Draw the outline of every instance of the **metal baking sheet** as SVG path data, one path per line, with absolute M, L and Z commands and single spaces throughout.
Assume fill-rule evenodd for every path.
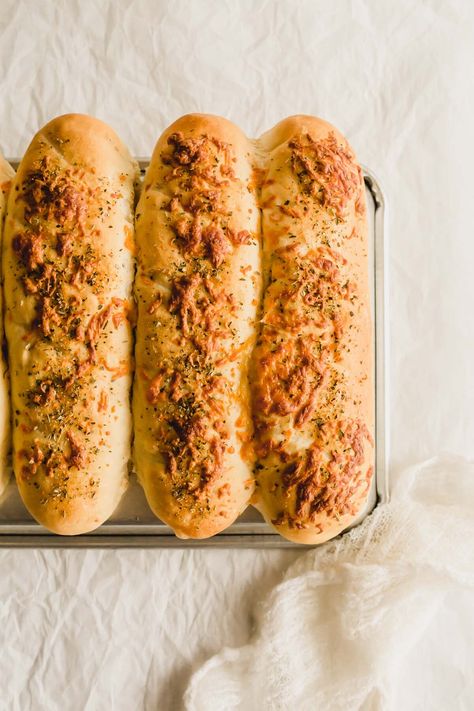
M 149 508 L 142 490 L 133 474 L 130 486 L 112 517 L 94 532 L 74 537 L 59 536 L 51 533 L 34 521 L 23 505 L 13 478 L 0 500 L 0 547 L 61 548 L 104 548 L 137 547 L 149 548 L 166 547 L 194 548 L 199 547 L 226 548 L 277 548 L 309 548 L 288 541 L 277 534 L 267 524 L 252 506 L 226 531 L 211 538 L 199 541 L 178 539 L 168 526 L 157 520 Z M 369 224 L 370 269 L 374 331 L 375 359 L 376 452 L 375 463 L 375 472 L 367 505 L 353 525 L 360 523 L 379 502 L 386 502 L 389 497 L 388 453 L 389 449 L 387 367 L 388 286 L 387 281 L 387 248 L 385 222 L 386 205 L 380 184 L 370 170 L 364 168 Z M 148 159 L 140 159 L 140 166 L 143 173 L 148 163 Z M 11 163 L 15 168 L 18 162 L 12 159 Z

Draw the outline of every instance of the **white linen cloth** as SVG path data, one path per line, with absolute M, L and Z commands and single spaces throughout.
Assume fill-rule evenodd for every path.
M 109 122 L 137 155 L 149 155 L 160 131 L 181 114 L 192 111 L 214 112 L 231 118 L 250 135 L 258 135 L 283 117 L 299 112 L 319 115 L 333 122 L 348 136 L 362 162 L 379 175 L 388 199 L 391 293 L 391 473 L 394 483 L 407 467 L 447 450 L 465 457 L 474 457 L 474 310 L 472 211 L 474 150 L 474 4 L 467 0 L 85 0 L 2 0 L 0 7 L 0 145 L 6 156 L 21 156 L 34 132 L 51 117 L 67 111 L 85 111 Z M 118 711 L 182 709 L 182 694 L 192 671 L 225 646 L 232 648 L 247 644 L 252 630 L 252 610 L 301 553 L 286 551 L 1 551 L 0 556 L 0 709 L 71 711 L 109 708 Z M 458 588 L 453 609 L 447 596 L 440 607 L 441 629 L 432 632 L 432 643 L 415 643 L 410 656 L 426 689 L 434 683 L 440 708 L 473 708 L 474 693 L 458 704 L 456 694 L 469 676 L 472 605 L 469 595 Z M 407 674 L 399 679 L 407 700 L 416 690 Z M 388 684 L 397 682 L 398 667 L 383 669 Z M 457 667 L 446 671 L 443 654 L 452 654 Z M 465 468 L 459 474 L 470 484 Z
M 282 581 L 256 610 L 256 631 L 248 644 L 237 649 L 225 648 L 194 674 L 186 693 L 186 711 L 283 711 L 290 708 L 300 711 L 397 710 L 412 711 L 427 707 L 430 711 L 471 708 L 474 697 L 474 666 L 468 662 L 474 636 L 474 462 L 446 456 L 410 469 L 399 478 L 391 503 L 379 507 L 360 525 L 344 536 L 300 557 L 288 570 Z

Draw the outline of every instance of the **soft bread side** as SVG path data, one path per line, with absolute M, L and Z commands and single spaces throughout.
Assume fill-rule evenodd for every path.
M 131 433 L 129 398 L 132 365 L 131 294 L 133 275 L 133 205 L 137 166 L 115 133 L 101 121 L 84 115 L 69 114 L 52 120 L 34 137 L 20 165 L 9 196 L 3 247 L 7 339 L 10 363 L 13 412 L 14 469 L 21 496 L 31 514 L 49 530 L 62 534 L 80 534 L 100 526 L 114 511 L 126 487 Z
M 0 288 L 0 344 L 2 347 L 0 349 L 0 495 L 3 493 L 10 479 L 10 473 L 7 467 L 7 459 L 10 447 L 10 414 L 9 387 L 7 369 L 7 365 L 5 361 L 3 349 L 4 330 L 3 317 L 3 296 Z M 3 229 L 7 199 L 15 172 L 8 162 L 0 154 L 0 234 L 3 234 Z
M 363 177 L 345 138 L 332 125 L 310 116 L 295 116 L 281 122 L 257 141 L 262 180 L 261 199 L 262 214 L 264 291 L 263 318 L 251 367 L 256 454 L 258 458 L 256 504 L 267 521 L 283 536 L 298 543 L 320 543 L 338 534 L 354 521 L 368 497 L 374 462 L 373 355 L 368 276 L 368 248 Z
M 138 268 L 135 286 L 138 310 L 134 395 L 135 465 L 152 510 L 181 537 L 206 538 L 226 528 L 246 507 L 253 492 L 250 403 L 247 369 L 256 334 L 255 323 L 260 292 L 259 216 L 251 160 L 252 146 L 238 128 L 223 118 L 198 114 L 182 117 L 166 130 L 156 145 L 136 213 L 136 235 L 138 250 Z

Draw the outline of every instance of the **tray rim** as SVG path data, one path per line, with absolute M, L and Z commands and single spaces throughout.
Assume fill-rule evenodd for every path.
M 124 548 L 217 549 L 240 548 L 262 548 L 311 549 L 323 544 L 308 545 L 288 541 L 273 530 L 263 520 L 258 522 L 236 522 L 223 532 L 209 539 L 178 539 L 169 527 L 159 522 L 155 524 L 138 524 L 140 533 L 132 532 L 137 523 L 118 524 L 108 521 L 93 532 L 76 536 L 61 536 L 51 533 L 35 522 L 0 524 L 0 548 L 53 548 L 57 549 L 90 548 L 113 549 Z M 379 180 L 371 169 L 361 164 L 365 182 L 374 202 L 374 244 L 373 248 L 375 349 L 375 440 L 376 444 L 375 461 L 375 505 L 357 522 L 343 531 L 342 535 L 365 519 L 378 505 L 388 502 L 390 497 L 389 472 L 389 385 L 387 376 L 389 369 L 389 326 L 388 322 L 389 302 L 387 218 L 387 201 Z M 149 163 L 150 158 L 136 157 L 142 173 Z M 7 159 L 12 166 L 18 166 L 19 159 Z

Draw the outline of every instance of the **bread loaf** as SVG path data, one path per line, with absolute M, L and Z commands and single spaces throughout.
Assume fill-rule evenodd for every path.
M 334 536 L 352 523 L 367 499 L 374 464 L 373 353 L 368 278 L 368 243 L 363 179 L 352 150 L 337 130 L 323 121 L 309 116 L 297 116 L 284 120 L 258 140 L 258 152 L 263 179 L 261 191 L 264 290 L 263 317 L 251 370 L 257 465 L 257 507 L 276 530 L 290 540 L 303 543 L 320 543 Z
M 131 297 L 133 274 L 133 224 L 134 186 L 138 167 L 114 132 L 100 121 L 86 116 L 73 114 L 59 117 L 47 124 L 33 139 L 19 167 L 9 198 L 4 238 L 3 263 L 5 279 L 6 329 L 10 362 L 13 412 L 14 469 L 21 496 L 31 514 L 45 527 L 60 534 L 78 534 L 98 527 L 114 510 L 126 486 L 131 433 L 130 390 L 132 364 Z
M 3 325 L 3 300 L 1 290 L 0 291 L 0 405 L 0 496 L 6 487 L 10 478 L 10 472 L 7 465 L 7 461 L 10 445 L 10 415 L 9 388 L 7 370 L 7 365 L 5 361 L 3 349 L 4 330 Z M 13 169 L 5 159 L 0 154 L 0 233 L 3 233 L 3 227 L 6 208 L 6 203 L 12 180 L 15 173 Z
M 237 127 L 222 118 L 196 114 L 183 117 L 166 130 L 157 143 L 136 210 L 137 273 L 135 283 L 138 314 L 133 404 L 135 466 L 152 510 L 181 537 L 205 538 L 229 527 L 251 500 L 280 535 L 300 543 L 320 543 L 338 534 L 355 520 L 368 496 L 374 465 L 373 345 L 368 276 L 368 246 L 364 185 L 353 151 L 335 128 L 318 119 L 301 115 L 284 120 L 255 142 L 247 139 Z M 5 321 L 12 385 L 14 469 L 21 495 L 32 515 L 50 530 L 66 535 L 89 531 L 101 524 L 114 510 L 126 486 L 131 430 L 129 399 L 132 363 L 133 200 L 138 168 L 115 134 L 99 120 L 70 114 L 53 120 L 35 136 L 18 170 L 9 196 L 3 247 Z M 4 366 L 0 380 L 0 492 L 7 480 L 5 463 L 8 438 L 8 390 Z M 0 160 L 0 223 L 12 170 Z
M 260 291 L 259 215 L 251 160 L 252 146 L 239 129 L 224 119 L 205 115 L 188 115 L 176 121 L 159 139 L 147 173 L 136 215 L 136 235 L 138 250 L 138 268 L 135 287 L 138 311 L 134 397 L 135 459 L 137 472 L 152 510 L 181 537 L 206 538 L 226 528 L 246 507 L 253 491 L 250 407 L 247 369 L 256 334 L 256 317 Z

